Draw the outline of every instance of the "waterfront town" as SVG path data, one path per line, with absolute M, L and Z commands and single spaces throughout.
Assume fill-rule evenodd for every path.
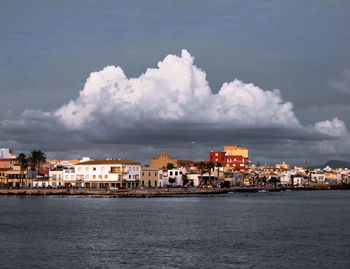
M 270 166 L 255 164 L 250 164 L 250 153 L 246 147 L 234 146 L 225 146 L 221 152 L 212 151 L 208 152 L 208 160 L 199 161 L 191 160 L 182 160 L 170 155 L 167 151 L 161 151 L 159 156 L 151 157 L 149 164 L 142 164 L 137 161 L 113 158 L 109 158 L 102 160 L 95 160 L 88 157 L 70 160 L 48 159 L 41 150 L 33 150 L 28 157 L 23 153 L 15 155 L 12 149 L 6 148 L 0 149 L 0 189 L 24 189 L 47 188 L 58 189 L 63 188 L 116 190 L 121 189 L 150 189 L 173 188 L 198 188 L 263 187 L 301 188 L 343 185 L 350 185 L 350 170 L 341 168 L 335 169 L 328 167 L 309 169 L 306 162 L 304 167 L 291 166 L 284 162 Z

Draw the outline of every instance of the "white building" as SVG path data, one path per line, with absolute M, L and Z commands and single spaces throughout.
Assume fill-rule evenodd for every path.
M 324 173 L 318 172 L 312 172 L 311 175 L 311 182 L 313 183 L 324 184 L 325 182 L 325 177 Z
M 306 186 L 308 183 L 307 177 L 306 177 L 302 175 L 295 175 L 293 179 L 294 185 L 295 186 Z
M 97 188 L 135 188 L 139 186 L 141 166 L 139 162 L 132 161 L 126 160 L 94 160 L 92 161 L 81 162 L 74 165 L 74 172 L 70 173 L 65 171 L 64 176 L 64 180 L 73 184 L 78 187 Z
M 57 169 L 51 170 L 49 172 L 49 184 L 50 186 L 55 188 L 59 187 L 63 187 L 64 185 L 64 171 L 63 169 L 59 169 L 55 168 Z
M 175 168 L 165 171 L 165 176 L 163 173 L 162 183 L 163 181 L 163 186 L 166 185 L 181 186 L 183 185 L 182 176 L 185 175 L 186 175 L 186 168 L 181 167 L 179 168 Z
M 291 171 L 285 171 L 287 172 L 282 172 L 280 175 L 280 184 L 285 185 L 287 185 L 291 184 Z
M 8 148 L 0 148 L 0 159 L 7 159 L 11 158 L 12 154 L 12 150 Z

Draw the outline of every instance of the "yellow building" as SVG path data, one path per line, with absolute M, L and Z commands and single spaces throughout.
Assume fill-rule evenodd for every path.
M 160 187 L 158 181 L 159 174 L 159 170 L 157 168 L 151 167 L 142 166 L 141 169 L 140 181 L 140 185 L 143 187 L 153 188 Z
M 248 149 L 244 147 L 234 146 L 225 146 L 224 149 L 227 155 L 234 156 L 241 156 L 245 158 L 249 158 L 249 156 Z

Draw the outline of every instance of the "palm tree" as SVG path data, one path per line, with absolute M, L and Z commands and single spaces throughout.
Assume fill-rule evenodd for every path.
M 203 172 L 206 168 L 206 164 L 204 162 L 200 162 L 198 165 L 198 169 L 200 170 L 201 176 L 201 184 L 203 180 Z
M 24 153 L 19 153 L 17 157 L 20 167 L 21 186 L 22 187 L 24 175 L 24 169 L 25 171 L 28 167 L 28 159 Z
M 220 170 L 221 166 L 222 168 L 222 164 L 219 162 L 215 165 L 218 171 L 217 174 L 217 178 L 219 182 Z
M 29 161 L 30 165 L 32 168 L 33 169 L 39 173 L 39 172 L 41 165 L 42 164 L 46 162 L 46 157 L 45 153 L 40 150 L 35 150 L 31 151 L 31 156 L 29 157 Z
M 206 165 L 209 173 L 209 184 L 212 185 L 211 180 L 211 172 L 212 170 L 215 166 L 216 165 L 212 162 L 210 162 Z

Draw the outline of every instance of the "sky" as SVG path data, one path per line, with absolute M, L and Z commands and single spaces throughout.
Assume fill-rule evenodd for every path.
M 307 160 L 310 165 L 318 165 L 330 159 L 350 160 L 350 2 L 345 0 L 276 1 L 224 0 L 171 1 L 165 0 L 134 0 L 122 1 L 92 0 L 12 1 L 0 0 L 0 147 L 11 147 L 17 152 L 41 149 L 51 158 L 55 157 L 67 159 L 84 156 L 96 158 L 117 157 L 149 162 L 149 158 L 158 156 L 161 150 L 168 150 L 170 155 L 181 159 L 208 160 L 209 150 L 222 150 L 225 145 L 241 145 L 249 148 L 253 162 L 272 163 L 283 161 L 300 165 Z

